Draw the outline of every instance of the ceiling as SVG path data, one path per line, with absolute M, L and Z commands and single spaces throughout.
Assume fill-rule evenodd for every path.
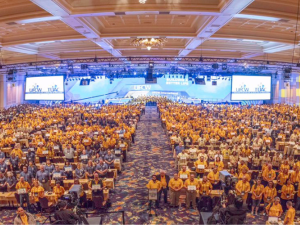
M 98 57 L 158 56 L 183 57 L 198 57 L 202 54 L 205 57 L 232 58 L 292 62 L 299 62 L 299 54 L 300 28 L 295 36 L 298 0 L 275 1 L 271 0 L 147 0 L 145 4 L 140 4 L 138 0 L 0 0 L 0 41 L 2 60 L 2 64 L 10 64 L 61 59 L 89 58 Z M 163 48 L 153 48 L 149 51 L 143 48 L 132 46 L 131 41 L 137 37 L 167 37 L 167 42 Z M 293 51 L 296 36 L 296 51 Z

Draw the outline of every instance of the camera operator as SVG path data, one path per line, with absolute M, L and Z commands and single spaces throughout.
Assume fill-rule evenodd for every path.
M 226 205 L 222 203 L 222 207 L 224 207 L 220 210 L 224 217 L 225 224 L 244 224 L 245 220 L 246 220 L 247 208 L 244 204 L 243 206 L 243 199 L 239 197 L 238 197 L 234 199 L 234 204 L 231 204 L 226 207 Z
M 57 205 L 57 207 L 60 209 L 55 212 L 54 217 L 55 219 L 61 221 L 61 224 L 77 224 L 75 223 L 79 220 L 79 216 L 78 216 L 72 212 L 73 211 L 67 209 L 67 203 L 64 201 L 60 201 Z

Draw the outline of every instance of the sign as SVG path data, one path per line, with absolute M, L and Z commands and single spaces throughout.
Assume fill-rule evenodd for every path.
M 188 185 L 188 191 L 196 191 L 196 186 L 194 185 Z
M 158 198 L 157 194 L 157 192 L 158 194 L 157 189 L 149 189 L 149 200 L 155 200 L 155 202 Z
M 99 184 L 93 184 L 92 186 L 92 190 L 100 190 L 101 189 L 101 185 Z

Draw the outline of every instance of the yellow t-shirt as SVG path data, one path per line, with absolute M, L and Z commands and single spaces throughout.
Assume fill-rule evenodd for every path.
M 210 182 L 208 181 L 204 182 L 201 182 L 200 187 L 200 194 L 204 194 L 206 195 L 208 194 L 211 189 L 212 191 L 212 186 Z
M 39 197 L 41 197 L 41 193 L 44 192 L 44 188 L 40 186 L 36 187 L 34 187 L 36 186 L 32 187 L 31 192 L 34 197 L 34 201 L 37 202 L 39 201 Z
M 159 190 L 161 188 L 161 184 L 160 181 L 156 180 L 154 183 L 153 180 L 150 180 L 148 184 L 147 183 L 147 188 L 150 189 L 155 189 Z
M 180 179 L 178 178 L 176 181 L 173 177 L 169 182 L 169 187 L 173 189 L 178 189 L 183 187 L 183 181 Z
M 168 187 L 167 186 L 166 177 L 164 176 L 162 177 L 161 175 L 161 179 L 160 183 L 161 181 L 161 186 L 164 188 Z
M 280 211 L 281 213 L 283 212 L 281 204 L 276 204 L 278 205 L 273 204 L 271 208 L 271 203 L 265 208 L 269 210 L 269 216 L 278 217 L 280 215 Z
M 20 216 L 21 220 L 23 225 L 29 225 L 28 222 L 28 218 L 26 214 L 22 215 L 24 216 Z
M 287 212 L 284 220 L 284 224 L 293 225 L 294 223 L 295 213 L 295 209 L 291 207 Z M 288 221 L 290 222 L 286 223 L 288 219 L 290 220 Z

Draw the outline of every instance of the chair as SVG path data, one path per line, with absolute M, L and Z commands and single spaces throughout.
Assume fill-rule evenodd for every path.
M 94 206 L 94 207 L 96 210 L 100 210 L 105 209 L 106 201 L 105 202 L 102 196 L 93 196 L 92 199 Z
M 41 213 L 43 213 L 43 212 L 49 215 L 55 212 L 55 206 L 53 206 L 53 205 L 49 203 L 48 199 L 45 197 L 41 198 L 39 198 L 39 200 L 41 207 Z
M 17 201 L 17 203 L 20 207 L 21 206 L 20 199 L 20 195 L 17 193 L 15 193 L 15 197 Z M 24 201 L 25 204 L 23 204 L 27 206 L 25 207 L 28 207 L 26 202 Z
M 89 190 L 88 185 L 88 183 L 83 183 L 83 189 L 84 191 Z

